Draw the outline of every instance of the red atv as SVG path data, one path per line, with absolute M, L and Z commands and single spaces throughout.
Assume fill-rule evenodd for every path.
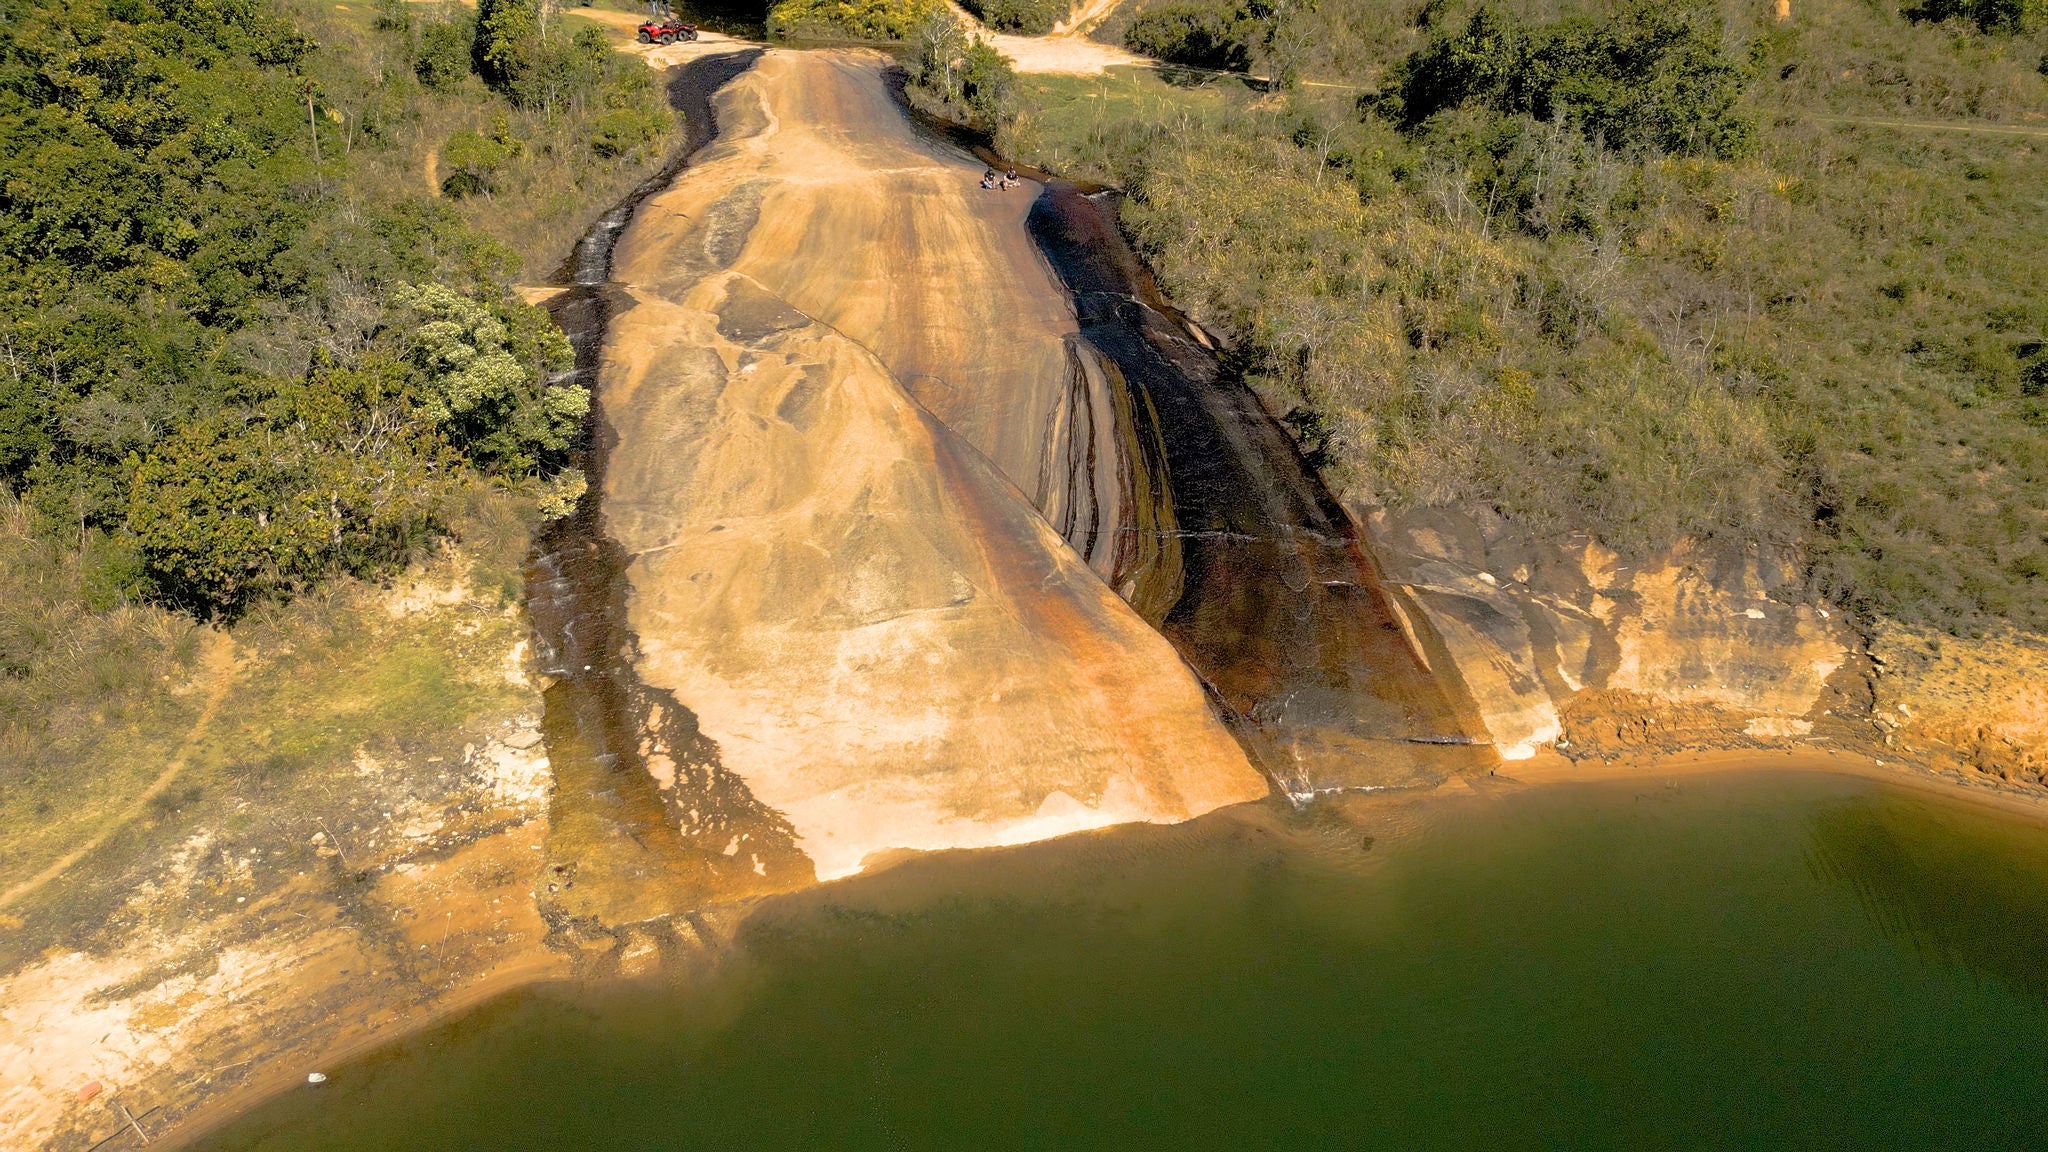
M 698 31 L 695 25 L 670 19 L 657 22 L 642 23 L 637 30 L 638 43 L 667 45 L 680 41 L 694 41 L 698 39 Z

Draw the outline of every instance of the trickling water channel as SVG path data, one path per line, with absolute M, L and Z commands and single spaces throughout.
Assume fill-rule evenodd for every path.
M 1072 295 L 1083 340 L 1116 366 L 1125 439 L 1137 446 L 1147 480 L 1170 495 L 1173 547 L 1142 550 L 1179 566 L 1170 579 L 1145 583 L 1179 591 L 1144 607 L 1210 689 L 1212 700 L 1257 765 L 1293 798 L 1346 789 L 1415 786 L 1491 762 L 1414 650 L 1352 526 L 1284 432 L 1163 301 L 1116 225 L 1116 199 L 1054 180 L 1029 214 L 1030 233 Z M 710 96 L 758 55 L 750 51 L 701 59 L 678 71 L 669 94 L 689 126 L 686 146 L 677 159 L 599 221 L 579 242 L 561 277 L 571 284 L 552 305 L 595 397 L 583 466 L 590 485 L 575 514 L 540 533 L 528 571 L 528 594 L 541 670 L 551 678 L 544 729 L 556 777 L 542 909 L 559 931 L 603 931 L 620 924 L 662 922 L 718 900 L 801 886 L 816 876 L 789 823 L 756 800 L 681 702 L 640 682 L 633 669 L 638 643 L 626 624 L 626 554 L 605 532 L 601 505 L 609 437 L 599 385 L 607 323 L 630 298 L 609 282 L 612 249 L 644 198 L 669 184 L 715 133 Z
M 1032 238 L 1071 296 L 1082 339 L 1114 364 L 1130 396 L 1118 409 L 1132 458 L 1161 473 L 1176 547 L 1145 552 L 1181 565 L 1175 577 L 1148 576 L 1146 584 L 1179 590 L 1163 606 L 1133 600 L 1202 679 L 1223 718 L 1255 765 L 1296 801 L 1324 792 L 1432 785 L 1453 772 L 1490 769 L 1498 761 L 1479 720 L 1420 659 L 1403 623 L 1428 628 L 1418 611 L 1401 611 L 1352 521 L 1283 428 L 1164 297 L 1118 225 L 1119 194 L 1031 172 L 1044 186 L 1027 219 Z M 900 69 L 888 77 L 904 113 L 931 135 L 998 168 L 1009 166 L 982 134 L 928 116 L 908 103 Z
M 1394 604 L 1352 523 L 1276 421 L 1164 301 L 1117 226 L 1118 195 L 1053 179 L 1036 202 L 1028 220 L 1033 237 L 1071 294 L 1084 337 L 1117 364 L 1128 387 L 1144 395 L 1130 408 L 1158 421 L 1183 566 L 1181 594 L 1157 624 L 1206 682 L 1253 761 L 1295 798 L 1331 790 L 1433 783 L 1450 771 L 1488 767 L 1493 757 L 1412 648 Z

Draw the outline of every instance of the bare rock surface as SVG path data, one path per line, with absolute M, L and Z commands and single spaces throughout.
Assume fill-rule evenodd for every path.
M 1967 639 L 1882 621 L 1871 636 L 1871 714 L 1884 746 L 1904 752 L 1932 753 L 1935 761 L 1955 763 L 2009 782 L 2034 785 L 2048 784 L 2048 638 L 2007 631 Z
M 1588 724 L 1628 727 L 1654 713 L 1686 730 L 1674 737 L 1688 743 L 1717 742 L 1715 734 L 1767 743 L 1806 735 L 1829 679 L 1848 662 L 1859 641 L 1840 614 L 1800 601 L 1793 566 L 1758 549 L 1712 549 L 1689 541 L 1637 565 L 1626 564 L 1588 535 L 1543 541 L 1483 513 L 1436 509 L 1393 515 L 1380 511 L 1365 516 L 1389 580 L 1403 587 L 1442 643 L 1435 659 L 1461 680 L 1506 759 L 1526 759 L 1538 746 L 1560 740 L 1574 711 Z
M 646 683 L 672 691 L 759 799 L 791 820 L 822 878 L 849 873 L 873 852 L 1013 843 L 1116 822 L 1177 820 L 1267 792 L 1180 659 L 1036 511 L 1048 491 L 1095 486 L 1086 444 L 1060 432 L 1076 403 L 1072 313 L 1021 226 L 1029 194 L 981 191 L 979 167 L 914 134 L 884 89 L 881 57 L 863 53 L 772 53 L 718 95 L 720 138 L 673 188 L 649 200 L 617 251 L 613 273 L 628 300 L 611 321 L 601 390 L 613 440 L 605 488 L 608 530 L 631 557 L 629 610 Z

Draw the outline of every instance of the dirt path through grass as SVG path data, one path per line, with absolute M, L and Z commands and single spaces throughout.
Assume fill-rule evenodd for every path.
M 1943 130 L 2026 136 L 2048 138 L 2048 127 L 2033 127 L 1984 123 L 1970 123 L 1955 121 L 1923 121 L 1818 115 L 1810 115 L 1810 119 L 1823 123 L 1904 129 Z
M 115 834 L 139 816 L 156 797 L 164 793 L 183 771 L 235 680 L 234 641 L 224 632 L 211 632 L 204 657 L 205 695 L 202 709 L 168 763 L 151 784 L 122 812 L 90 839 L 31 878 L 0 894 L 0 908 L 6 907 L 40 889 L 106 843 Z

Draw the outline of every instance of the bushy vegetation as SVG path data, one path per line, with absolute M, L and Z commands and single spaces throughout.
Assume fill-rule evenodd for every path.
M 969 39 L 949 13 L 941 12 L 928 19 L 919 31 L 915 55 L 910 65 L 909 95 L 913 101 L 935 114 L 992 134 L 1004 125 L 1014 114 L 1015 73 L 1006 59 L 983 39 Z
M 1767 9 L 1714 12 L 1631 5 L 1465 9 L 1434 0 L 1405 10 L 1327 3 L 1274 18 L 1297 26 L 1266 37 L 1261 53 L 1293 50 L 1294 75 L 1364 90 L 1305 84 L 1268 95 L 1229 80 L 1194 89 L 1130 75 L 1091 81 L 1032 78 L 1004 150 L 1127 187 L 1125 222 L 1177 302 L 1230 341 L 1250 381 L 1287 417 L 1341 495 L 1363 504 L 1486 504 L 1543 533 L 1590 529 L 1624 551 L 1646 554 L 1686 534 L 1802 547 L 1816 592 L 1865 612 L 1964 632 L 2000 622 L 2048 630 L 2048 303 L 2039 256 L 2048 249 L 2048 160 L 2037 137 L 1858 126 L 1856 117 L 2023 119 L 2048 112 L 2038 41 L 1834 0 L 1796 3 L 1793 23 L 1773 26 Z
M 420 23 L 404 4 L 386 5 L 371 28 L 253 0 L 206 4 L 7 1 L 0 45 L 0 476 L 45 536 L 95 567 L 87 581 L 109 605 L 144 598 L 231 617 L 264 597 L 307 587 L 333 573 L 374 573 L 404 562 L 444 528 L 444 495 L 482 473 L 513 484 L 558 470 L 589 398 L 580 387 L 549 382 L 567 363 L 567 345 L 545 316 L 507 288 L 522 261 L 420 181 L 411 147 L 447 111 L 491 115 L 492 129 L 452 132 L 443 151 L 446 191 L 487 196 L 510 188 L 523 154 L 590 167 L 659 138 L 642 123 L 599 132 L 569 156 L 579 126 L 615 113 L 644 118 L 655 98 L 645 76 L 616 68 L 601 33 L 540 26 L 541 7 L 487 3 L 481 19 Z M 561 125 L 555 132 L 522 132 L 536 121 Z M 475 62 L 499 95 L 469 75 Z
M 909 41 L 933 16 L 943 16 L 947 11 L 942 0 L 780 0 L 769 10 L 768 27 L 773 36 L 889 41 Z
M 1731 159 L 1749 152 L 1755 125 L 1736 105 L 1752 77 L 1750 62 L 1723 51 L 1720 20 L 1705 9 L 1645 5 L 1627 8 L 1610 17 L 1578 16 L 1550 22 L 1526 21 L 1493 7 L 1480 7 L 1457 33 L 1437 35 L 1397 64 L 1378 111 L 1411 131 L 1439 112 L 1477 102 L 1502 115 L 1571 123 L 1604 144 L 1623 149 L 1647 147 L 1674 154 L 1709 154 Z
M 2016 34 L 2036 30 L 2048 17 L 2048 5 L 2039 0 L 1923 0 L 1905 10 L 1904 14 L 1915 21 L 1940 22 L 1950 20 L 1966 21 L 1981 32 Z
M 1095 38 L 1114 42 L 1167 63 L 1198 69 L 1248 72 L 1266 79 L 1292 84 L 1314 55 L 1315 38 L 1329 32 L 1314 5 L 1303 0 L 1134 0 L 1115 9 L 1092 31 Z
M 1070 0 L 962 0 L 962 5 L 992 29 L 1036 35 L 1048 32 L 1072 10 Z
M 1130 49 L 1165 62 L 1203 69 L 1243 71 L 1251 67 L 1251 46 L 1258 33 L 1257 20 L 1247 8 L 1178 0 L 1149 6 L 1135 16 L 1124 29 L 1121 41 Z
M 609 41 L 600 28 L 587 24 L 571 33 L 560 16 L 549 21 L 550 5 L 522 0 L 479 0 L 471 60 L 478 75 L 493 87 L 505 93 L 516 105 L 551 114 L 571 101 L 598 90 L 613 56 Z

